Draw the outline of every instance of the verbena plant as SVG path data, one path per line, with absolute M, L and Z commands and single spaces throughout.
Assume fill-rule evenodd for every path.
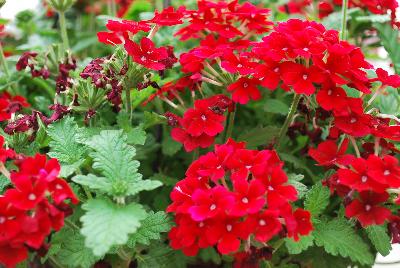
M 108 1 L 108 6 L 99 1 L 48 0 L 42 15 L 25 11 L 18 15 L 15 24 L 23 34 L 19 41 L 5 34 L 0 53 L 2 66 L 0 109 L 2 128 L 0 140 L 0 263 L 8 267 L 111 267 L 350 267 L 372 267 L 377 252 L 388 255 L 392 244 L 400 242 L 400 166 L 398 162 L 400 134 L 400 77 L 370 63 L 378 58 L 376 49 L 384 46 L 395 73 L 399 72 L 398 33 L 395 12 L 397 1 L 290 1 L 286 3 L 239 2 L 205 1 L 179 3 L 172 1 L 172 6 L 153 12 L 153 5 L 146 1 Z M 109 16 L 100 15 L 106 7 Z

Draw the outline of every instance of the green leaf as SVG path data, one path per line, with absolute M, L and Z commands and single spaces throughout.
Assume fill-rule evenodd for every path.
M 301 236 L 299 240 L 300 241 L 294 241 L 293 239 L 289 238 L 285 238 L 285 244 L 290 254 L 298 254 L 302 252 L 312 246 L 313 246 L 314 242 L 314 237 L 311 235 L 307 235 L 309 236 Z
M 264 111 L 277 114 L 286 115 L 288 112 L 289 108 L 287 104 L 277 99 L 267 99 L 264 106 Z
M 92 199 L 81 206 L 86 212 L 80 219 L 82 223 L 81 233 L 85 236 L 85 245 L 93 250 L 95 256 L 104 256 L 111 247 L 115 245 L 124 245 L 128 240 L 128 235 L 136 232 L 140 225 L 140 221 L 146 218 L 146 213 L 141 205 L 134 203 L 124 206 L 117 205 L 106 199 Z
M 147 217 L 147 218 L 142 221 L 140 226 L 137 231 L 137 232 L 130 236 L 127 245 L 128 247 L 133 248 L 135 247 L 136 243 L 140 243 L 145 245 L 149 245 L 151 240 L 160 240 L 161 238 L 160 233 L 169 231 L 172 226 L 172 223 L 168 215 L 162 211 L 156 212 L 158 213 L 150 212 Z
M 304 208 L 312 213 L 312 217 L 316 217 L 326 208 L 329 203 L 330 192 L 328 188 L 323 186 L 321 183 L 317 183 L 319 184 L 314 185 L 311 189 L 306 195 L 304 203 Z
M 57 158 L 61 162 L 69 164 L 77 163 L 81 159 L 85 152 L 85 147 L 78 143 L 77 140 L 78 127 L 73 118 L 68 117 L 55 123 L 50 125 L 47 130 L 47 133 L 52 139 L 49 144 L 51 149 L 48 155 L 53 158 Z
M 342 13 L 341 11 L 337 11 L 330 14 L 322 20 L 322 24 L 328 29 L 340 30 L 341 28 L 341 23 Z M 347 10 L 347 21 L 351 19 L 351 14 L 356 12 L 360 9 L 356 8 L 352 8 Z
M 81 185 L 86 186 L 93 190 L 96 190 L 102 193 L 108 193 L 112 191 L 112 185 L 108 180 L 107 178 L 103 177 L 99 177 L 92 174 L 87 174 L 89 175 L 76 175 L 76 176 L 72 178 L 72 181 Z
M 296 174 L 290 173 L 292 174 L 288 174 L 288 183 L 294 186 L 296 189 L 298 193 L 298 198 L 300 199 L 304 197 L 308 190 L 307 186 L 300 182 L 300 181 L 304 179 L 304 175 L 300 174 Z
M 162 124 L 166 123 L 166 119 L 165 117 L 153 112 L 144 111 L 144 118 L 143 129 L 146 129 L 150 127 L 158 124 Z
M 372 15 L 364 16 L 358 16 L 354 19 L 358 22 L 364 22 L 381 23 L 385 23 L 390 21 L 391 19 L 389 14 L 380 15 L 378 14 L 370 14 Z
M 400 75 L 400 54 L 398 36 L 398 30 L 394 29 L 389 23 L 374 23 L 373 26 L 378 30 L 378 34 L 385 49 L 388 53 L 391 60 L 394 66 L 395 72 Z
M 95 256 L 89 248 L 85 247 L 84 238 L 77 230 L 65 227 L 60 230 L 52 236 L 51 245 L 50 251 L 48 252 L 48 256 L 54 256 L 60 264 L 66 267 L 73 268 L 79 267 L 83 268 L 87 268 L 92 267 L 99 258 Z
M 307 172 L 307 173 L 311 178 L 315 182 L 317 178 L 307 165 L 307 164 L 300 159 L 290 154 L 280 152 L 279 155 L 283 161 L 290 163 L 294 165 L 294 167 L 301 169 Z
M 163 183 L 163 185 L 170 186 L 175 186 L 175 184 L 179 181 L 175 178 L 169 177 L 162 173 L 158 173 L 154 174 L 148 179 L 153 180 L 157 180 Z
M 369 226 L 365 229 L 369 238 L 376 249 L 382 256 L 387 256 L 390 252 L 392 248 L 391 244 L 391 240 L 389 236 L 386 231 L 386 227 L 385 226 L 371 225 L 373 226 Z
M 261 145 L 265 145 L 271 143 L 278 136 L 280 128 L 273 126 L 267 126 L 265 127 L 257 127 L 248 131 L 245 132 L 239 135 L 238 140 L 247 142 L 246 143 L 248 148 L 254 148 Z
M 127 180 L 132 174 L 136 174 L 140 163 L 132 158 L 136 155 L 136 149 L 126 143 L 127 138 L 125 134 L 123 134 L 121 130 L 102 130 L 100 134 L 93 137 L 85 143 L 95 151 L 90 153 L 90 155 L 94 160 L 93 168 L 101 171 L 103 175 L 112 180 Z
M 162 152 L 164 155 L 172 156 L 176 154 L 182 147 L 182 144 L 177 142 L 172 139 L 171 135 L 167 134 L 168 135 L 164 135 L 161 146 Z
M 0 194 L 1 194 L 5 191 L 6 187 L 10 185 L 11 184 L 10 180 L 3 175 L 1 173 L 0 178 Z
M 155 243 L 148 250 L 147 254 L 141 255 L 137 259 L 139 268 L 183 268 L 187 267 L 185 260 L 186 260 L 185 256 L 181 252 L 172 249 L 168 246 L 164 244 L 160 243 Z
M 344 219 L 337 219 L 330 221 L 324 221 L 315 225 L 315 229 L 313 233 L 316 245 L 324 247 L 326 252 L 335 256 L 340 255 L 343 257 L 348 257 L 352 260 L 365 265 L 372 265 L 374 262 L 374 256 L 372 255 L 368 246 L 352 228 L 350 224 Z
M 127 141 L 129 144 L 144 145 L 146 140 L 146 132 L 140 127 L 135 127 L 137 128 L 132 128 L 127 134 Z

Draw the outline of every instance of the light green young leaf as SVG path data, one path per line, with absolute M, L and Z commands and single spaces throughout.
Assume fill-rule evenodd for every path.
M 169 231 L 172 225 L 172 223 L 170 219 L 166 213 L 162 211 L 156 212 L 158 213 L 150 212 L 147 217 L 147 218 L 142 221 L 141 224 L 136 233 L 132 234 L 129 238 L 127 245 L 131 248 L 135 247 L 136 243 L 140 243 L 145 245 L 149 245 L 151 240 L 158 240 L 161 238 L 160 233 Z
M 317 217 L 327 206 L 329 202 L 330 192 L 328 188 L 323 186 L 321 183 L 317 183 L 319 184 L 314 185 L 311 189 L 306 195 L 305 199 L 304 204 L 305 209 L 311 212 L 312 217 Z
M 381 255 L 386 256 L 389 254 L 392 248 L 391 244 L 391 240 L 389 236 L 386 231 L 386 227 L 384 226 L 372 225 L 373 226 L 369 226 L 365 229 L 369 238 L 376 249 Z
M 312 246 L 313 246 L 314 242 L 314 238 L 311 233 L 310 235 L 306 236 L 301 236 L 299 240 L 300 241 L 294 241 L 293 239 L 289 238 L 285 238 L 285 244 L 290 254 L 298 254 L 302 252 Z
M 304 197 L 308 190 L 307 186 L 300 182 L 300 181 L 304 179 L 304 175 L 300 174 L 295 174 L 291 173 L 293 174 L 288 174 L 288 183 L 294 186 L 296 189 L 298 193 L 298 198 L 300 199 Z
M 340 255 L 343 257 L 348 257 L 352 260 L 361 264 L 368 265 L 372 265 L 374 262 L 374 258 L 368 246 L 362 239 L 352 228 L 350 224 L 344 219 L 337 219 L 330 221 L 324 221 L 315 225 L 315 229 L 313 233 L 316 245 L 319 246 L 324 247 L 325 251 L 335 256 Z
M 99 177 L 92 174 L 87 174 L 89 175 L 77 175 L 72 178 L 72 181 L 79 184 L 84 186 L 88 186 L 90 189 L 98 191 L 102 193 L 108 193 L 112 191 L 112 185 L 108 179 L 104 177 Z
M 113 245 L 124 245 L 128 240 L 128 235 L 136 232 L 140 225 L 140 221 L 146 218 L 146 213 L 141 205 L 134 203 L 124 206 L 117 205 L 106 199 L 92 199 L 81 206 L 86 212 L 81 218 L 82 225 L 81 232 L 85 239 L 85 245 L 93 251 L 94 255 L 99 256 L 104 256 Z
M 51 149 L 48 155 L 53 158 L 57 158 L 60 162 L 68 164 L 73 164 L 79 161 L 82 157 L 85 152 L 85 147 L 77 142 L 78 127 L 73 118 L 68 117 L 55 123 L 50 125 L 47 130 L 47 133 L 50 137 L 52 139 L 49 144 Z
M 126 143 L 127 138 L 125 134 L 122 133 L 122 130 L 102 130 L 100 134 L 93 137 L 85 143 L 93 150 L 90 154 L 94 161 L 93 167 L 96 169 L 101 171 L 103 175 L 112 180 L 128 180 L 130 176 L 137 173 L 140 163 L 132 158 L 136 155 L 136 149 Z

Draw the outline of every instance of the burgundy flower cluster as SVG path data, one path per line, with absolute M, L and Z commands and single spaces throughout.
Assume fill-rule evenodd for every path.
M 28 157 L 24 155 L 18 155 L 12 150 L 3 148 L 4 142 L 4 138 L 0 136 L 0 170 L 2 174 L 10 179 L 13 185 L 12 188 L 7 189 L 4 194 L 0 196 L 0 263 L 8 267 L 12 267 L 28 258 L 28 251 L 47 251 L 46 237 L 49 236 L 52 230 L 59 231 L 64 224 L 64 218 L 71 213 L 70 203 L 65 202 L 68 200 L 74 204 L 78 204 L 78 200 L 70 187 L 66 181 L 58 177 L 60 170 L 60 166 L 57 159 L 53 159 L 47 160 L 45 155 L 37 154 L 33 157 Z M 17 170 L 8 171 L 4 166 L 7 161 L 16 166 Z
M 230 139 L 224 145 L 216 145 L 214 151 L 202 156 L 191 164 L 186 172 L 186 177 L 176 184 L 171 194 L 172 203 L 166 211 L 175 213 L 176 226 L 172 228 L 169 234 L 171 246 L 175 249 L 182 249 L 186 255 L 195 255 L 199 249 L 215 246 L 221 254 L 229 254 L 237 251 L 244 240 L 245 247 L 250 248 L 249 239 L 252 235 L 258 242 L 267 242 L 277 235 L 299 239 L 299 235 L 308 235 L 311 231 L 310 213 L 300 208 L 294 209 L 290 203 L 297 200 L 297 191 L 292 185 L 288 184 L 288 178 L 283 169 L 283 163 L 279 159 L 275 151 L 265 150 L 247 150 L 243 142 L 238 143 Z
M 232 101 L 226 96 L 221 94 L 206 99 L 196 100 L 194 103 L 194 107 L 187 109 L 182 118 L 168 112 L 166 115 L 169 125 L 174 126 L 171 132 L 171 135 L 173 139 L 183 144 L 186 151 L 189 152 L 199 147 L 202 148 L 207 148 L 213 144 L 216 136 L 224 130 L 224 124 L 225 118 L 224 114 L 226 110 L 233 111 Z
M 16 71 L 20 71 L 24 70 L 29 66 L 32 78 L 38 77 L 42 77 L 44 79 L 45 79 L 49 78 L 50 74 L 50 73 L 46 66 L 44 66 L 39 69 L 37 69 L 36 64 L 37 66 L 37 62 L 35 62 L 35 58 L 37 57 L 38 53 L 34 52 L 24 52 L 19 59 L 16 64 Z
M 374 14 L 384 15 L 390 13 L 392 20 L 392 24 L 398 26 L 399 23 L 396 20 L 396 10 L 398 6 L 398 2 L 395 0 L 365 0 L 361 1 L 357 0 L 350 0 L 347 7 L 352 8 L 357 7 L 368 11 Z M 290 0 L 288 3 L 280 7 L 279 10 L 286 13 L 291 14 L 300 14 L 307 15 L 308 10 L 312 10 L 313 0 Z M 335 7 L 342 6 L 343 2 L 342 0 L 325 0 L 321 1 L 318 1 L 317 9 L 319 18 L 323 18 L 335 11 Z

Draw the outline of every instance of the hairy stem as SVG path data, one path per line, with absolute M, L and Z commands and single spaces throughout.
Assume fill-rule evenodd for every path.
M 59 22 L 61 35 L 63 46 L 63 47 L 65 50 L 69 50 L 69 41 L 66 26 L 65 12 L 64 11 L 60 11 L 59 14 Z
M 229 113 L 228 118 L 226 131 L 224 139 L 225 143 L 232 135 L 234 124 L 234 123 L 236 112 L 237 107 L 235 103 L 234 109 L 233 111 Z
M 301 98 L 301 95 L 295 93 L 292 103 L 290 107 L 289 112 L 279 133 L 277 140 L 276 148 L 278 151 L 284 138 L 290 125 L 297 110 L 297 108 Z
M 347 19 L 348 1 L 349 0 L 343 0 L 342 3 L 342 17 L 341 26 L 340 39 L 345 40 L 346 38 L 346 33 Z
M 0 45 L 0 62 L 3 69 L 5 75 L 8 80 L 10 80 L 11 77 L 10 72 L 8 68 L 7 62 L 5 57 L 4 54 L 3 48 L 1 44 Z M 14 94 L 16 94 L 16 91 L 15 84 L 13 84 L 12 83 L 11 88 Z

